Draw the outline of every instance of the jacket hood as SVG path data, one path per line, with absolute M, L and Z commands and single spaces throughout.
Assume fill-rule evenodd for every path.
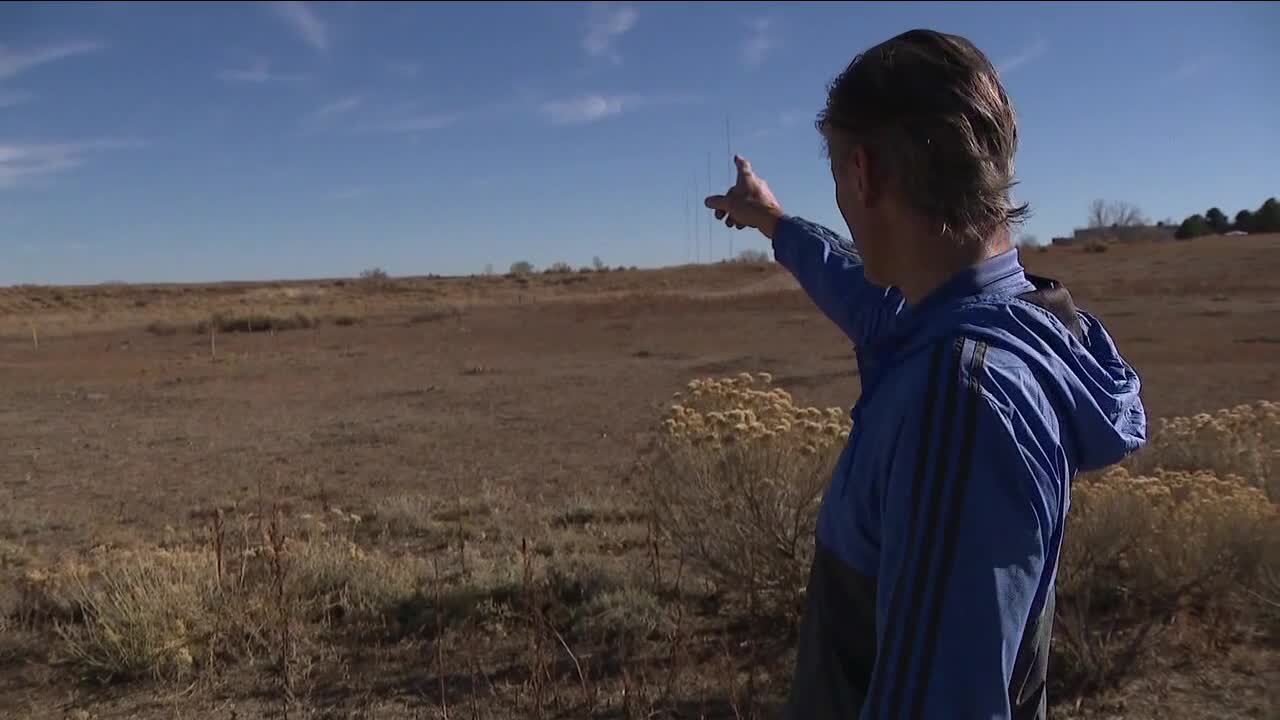
M 1097 470 L 1116 463 L 1141 447 L 1146 442 L 1146 417 L 1140 395 L 1141 383 L 1137 373 L 1120 355 L 1113 340 L 1100 322 L 1090 314 L 1077 310 L 1082 333 L 1077 338 L 1051 313 L 1028 302 L 1014 299 L 1004 304 L 962 313 L 955 327 L 963 334 L 1009 351 L 1024 360 L 1041 382 L 1057 411 L 1061 427 L 1071 429 L 1063 438 L 1072 440 L 1070 450 L 1080 471 Z
M 895 336 L 899 352 L 911 352 L 941 337 L 965 336 L 1020 357 L 1035 375 L 1055 408 L 1063 434 L 1064 445 L 1080 471 L 1097 470 L 1116 463 L 1142 446 L 1146 440 L 1146 414 L 1140 397 L 1141 383 L 1136 371 L 1120 354 L 1111 336 L 1097 318 L 1075 307 L 1068 292 L 1054 281 L 1025 274 L 1013 250 L 951 280 L 917 307 L 906 310 Z M 1050 303 L 1043 300 L 1046 290 L 1052 290 Z

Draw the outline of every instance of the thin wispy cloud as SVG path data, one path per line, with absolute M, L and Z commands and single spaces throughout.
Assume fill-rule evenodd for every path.
M 776 22 L 771 18 L 755 18 L 748 22 L 749 31 L 743 42 L 741 50 L 742 61 L 747 68 L 752 69 L 759 67 L 770 52 L 780 46 L 776 31 Z
M 539 114 L 550 123 L 558 125 L 582 125 L 594 123 L 616 115 L 646 107 L 661 105 L 682 104 L 698 102 L 701 98 L 690 95 L 660 95 L 586 94 L 571 98 L 552 100 L 541 103 L 538 107 Z
M 352 187 L 335 190 L 328 194 L 330 199 L 339 200 L 352 200 L 369 194 L 369 189 L 365 187 Z
M 38 244 L 29 242 L 20 244 L 15 248 L 18 252 L 26 255 L 41 254 L 53 254 L 83 251 L 88 249 L 92 246 L 88 243 L 76 241 L 61 243 L 48 243 Z
M 453 125 L 463 118 L 463 113 L 430 106 L 420 101 L 389 103 L 368 99 L 363 95 L 355 94 L 339 98 L 317 108 L 302 118 L 303 132 L 340 133 L 360 135 L 393 134 L 415 135 L 420 133 L 442 129 Z
M 258 84 L 281 83 L 296 83 L 305 79 L 305 75 L 295 74 L 279 73 L 272 70 L 270 61 L 264 58 L 258 58 L 241 67 L 224 69 L 217 72 L 216 77 L 220 80 L 231 83 Z
M 412 79 L 418 76 L 421 70 L 421 64 L 413 62 L 391 62 L 387 64 L 387 70 L 392 74 L 405 79 Z
M 791 130 L 800 126 L 812 117 L 812 113 L 795 109 L 778 112 L 771 122 L 766 120 L 766 124 L 748 132 L 747 137 L 757 139 L 772 136 L 783 130 Z
M 373 108 L 363 114 L 353 126 L 353 131 L 360 134 L 412 134 L 442 129 L 456 124 L 462 117 L 461 113 L 442 111 L 436 109 L 423 107 L 422 103 L 411 103 L 402 105 L 379 108 Z
M 1044 55 L 1048 48 L 1048 42 L 1040 35 L 1036 35 L 1030 42 L 1015 54 L 996 63 L 997 72 L 1002 75 L 1007 75 Z
M 33 68 L 60 60 L 99 51 L 106 47 L 102 42 L 82 40 L 17 49 L 0 44 L 0 80 L 11 78 Z
M 617 40 L 634 27 L 638 19 L 638 13 L 631 5 L 609 2 L 595 2 L 589 7 L 585 33 L 583 37 L 583 48 L 592 57 L 606 57 L 616 63 L 621 63 L 621 56 L 616 49 Z
M 30 93 L 23 91 L 10 91 L 0 90 L 0 108 L 6 108 L 21 105 L 31 101 L 34 96 Z
M 1212 53 L 1203 53 L 1187 59 L 1176 65 L 1166 78 L 1167 82 L 1179 83 L 1193 80 L 1206 74 L 1217 61 L 1217 56 Z
M 784 128 L 790 128 L 797 127 L 811 118 L 812 113 L 798 110 L 789 110 L 779 113 L 778 118 L 778 124 Z
M 457 113 L 424 113 L 403 118 L 377 122 L 364 127 L 366 132 L 397 133 L 414 133 L 442 129 L 457 123 L 460 117 Z
M 319 17 L 308 3 L 302 2 L 271 2 L 271 7 L 277 17 L 299 36 L 305 43 L 317 51 L 324 52 L 329 49 L 329 33 L 327 25 Z
M 135 139 L 100 139 L 88 141 L 51 143 L 0 143 L 0 190 L 27 185 L 81 166 L 91 154 L 101 151 L 140 147 L 145 143 Z
M 218 79 L 228 82 L 236 82 L 260 84 L 271 82 L 274 76 L 270 71 L 268 61 L 256 61 L 249 66 L 242 68 L 221 70 L 216 73 Z
M 619 96 L 587 95 L 570 99 L 549 101 L 542 104 L 540 111 L 543 116 L 553 123 L 562 125 L 581 124 L 588 124 L 622 112 L 625 104 L 624 98 Z
M 364 102 L 363 98 L 358 95 L 352 95 L 332 102 L 317 108 L 311 115 L 312 119 L 317 120 L 322 120 L 347 113 L 351 112 L 361 106 Z

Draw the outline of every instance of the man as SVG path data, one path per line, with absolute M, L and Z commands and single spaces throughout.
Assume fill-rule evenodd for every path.
M 777 260 L 791 271 L 815 303 L 853 341 L 863 390 L 852 411 L 853 429 L 822 502 L 788 718 L 1043 718 L 1056 573 L 1073 475 L 1114 463 L 1144 444 L 1146 423 L 1137 377 L 1096 318 L 1076 308 L 1061 284 L 1025 273 L 1009 236 L 1027 210 L 1009 201 L 1017 139 L 1014 113 L 991 63 L 967 39 L 915 29 L 862 53 L 832 84 L 817 123 L 830 155 L 836 202 L 855 242 L 785 212 L 765 183 L 738 157 L 738 180 L 726 195 L 708 197 L 705 204 L 730 226 L 755 228 L 771 239 Z

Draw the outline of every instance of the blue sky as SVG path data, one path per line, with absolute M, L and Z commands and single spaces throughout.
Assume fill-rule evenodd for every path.
M 1017 196 L 1034 207 L 1026 231 L 1046 240 L 1084 222 L 1089 201 L 1098 197 L 1134 202 L 1153 218 L 1178 218 L 1217 204 L 1230 214 L 1280 191 L 1280 95 L 1274 91 L 1280 60 L 1280 4 L 1130 4 L 376 4 L 372 3 L 2 4 L 0 18 L 0 283 L 73 283 L 349 276 L 376 265 L 396 274 L 454 274 L 506 269 L 513 261 L 666 265 L 689 260 L 685 203 L 707 194 L 708 154 L 716 192 L 729 183 L 725 119 L 734 150 L 747 154 L 789 210 L 846 231 L 833 202 L 830 175 L 812 124 L 827 83 L 858 51 L 908 28 L 929 27 L 969 36 L 998 64 L 1021 121 Z M 716 225 L 711 238 L 715 258 L 727 253 L 731 233 Z M 756 234 L 732 233 L 735 249 L 766 246 Z M 706 257 L 706 224 L 701 224 L 699 256 Z

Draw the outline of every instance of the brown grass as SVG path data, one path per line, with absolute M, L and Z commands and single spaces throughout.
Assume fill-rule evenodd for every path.
M 476 541 L 504 521 L 512 499 L 489 491 L 436 499 L 423 495 L 387 496 L 362 515 L 331 507 L 327 512 L 212 514 L 207 531 L 173 535 L 174 546 L 103 550 L 34 569 L 17 543 L 0 544 L 0 563 L 24 572 L 6 621 L 53 639 L 52 657 L 97 682 L 189 682 L 245 666 L 267 668 L 290 704 L 325 648 L 350 636 L 372 641 L 491 644 L 513 635 L 526 638 L 525 671 L 550 674 L 562 657 L 564 673 L 525 686 L 519 703 L 546 711 L 547 695 L 574 686 L 583 710 L 598 707 L 602 687 L 587 679 L 616 661 L 581 659 L 589 648 L 652 648 L 676 671 L 682 648 L 699 645 L 686 622 L 692 604 L 715 598 L 721 615 L 745 621 L 757 644 L 774 632 L 764 619 L 774 612 L 793 625 L 811 556 L 814 510 L 833 456 L 848 428 L 842 411 L 798 407 L 763 374 L 694 381 L 674 402 L 646 464 L 638 495 L 645 512 L 599 497 L 583 497 L 549 517 L 542 530 L 577 527 L 578 539 L 535 552 L 527 536 L 517 545 Z M 1144 477 L 1121 468 L 1077 484 L 1060 579 L 1056 669 L 1060 693 L 1095 691 L 1121 682 L 1166 645 L 1164 628 L 1172 618 L 1199 617 L 1205 643 L 1226 642 L 1243 617 L 1274 621 L 1276 571 L 1268 550 L 1280 547 L 1280 523 L 1262 490 L 1219 470 L 1276 450 L 1268 429 L 1230 452 L 1201 448 L 1198 458 L 1219 468 L 1195 473 L 1156 470 Z M 648 569 L 586 549 L 590 528 L 652 521 L 653 556 Z M 682 679 L 645 676 L 643 694 L 650 709 L 663 708 Z M 427 555 L 370 546 L 381 537 L 413 542 L 429 536 L 445 543 Z M 749 692 L 735 680 L 728 697 L 754 707 L 778 686 Z M 1270 405 L 1215 416 L 1274 420 Z M 1206 423 L 1180 418 L 1161 427 L 1172 435 Z M 1175 453 L 1164 464 L 1195 462 Z M 604 683 L 637 681 L 626 673 Z
M 784 590 L 804 569 L 811 536 L 809 488 L 825 481 L 830 455 L 756 446 L 770 441 L 744 416 L 729 427 L 689 397 L 688 379 L 770 367 L 786 375 L 752 390 L 787 388 L 793 409 L 851 403 L 859 388 L 847 342 L 776 267 L 726 263 L 658 271 L 526 276 L 522 278 L 396 278 L 393 291 L 373 292 L 359 280 L 186 286 L 114 286 L 50 289 L 0 289 L 0 361 L 11 380 L 0 391 L 11 414 L 0 464 L 0 706 L 35 717 L 62 713 L 69 701 L 99 717 L 247 717 L 320 714 L 384 717 L 767 717 L 789 681 L 793 603 Z M 1144 377 L 1144 400 L 1155 417 L 1187 416 L 1187 431 L 1152 423 L 1152 445 L 1118 473 L 1080 480 L 1066 552 L 1088 549 L 1112 563 L 1067 560 L 1061 608 L 1083 612 L 1085 632 L 1054 643 L 1052 712 L 1069 718 L 1266 716 L 1267 669 L 1275 664 L 1278 539 L 1264 522 L 1258 543 L 1220 523 L 1135 496 L 1138 488 L 1175 487 L 1216 486 L 1196 470 L 1266 488 L 1274 477 L 1274 447 L 1194 419 L 1197 413 L 1273 395 L 1277 345 L 1247 341 L 1268 335 L 1279 289 L 1274 241 L 1250 236 L 1145 247 L 1115 244 L 1105 256 L 1058 248 L 1023 256 L 1033 270 L 1061 278 L 1081 304 L 1100 316 Z M 218 336 L 218 362 L 208 358 L 206 338 L 146 341 L 145 324 L 164 320 L 184 333 L 215 313 L 234 319 L 258 312 L 281 318 L 378 318 L 337 331 Z M 674 437 L 659 403 L 682 387 L 683 421 L 711 419 L 717 442 L 687 443 Z M 716 524 L 752 530 L 743 553 L 714 530 L 700 560 L 688 530 Z M 174 595 L 204 599 L 184 616 L 145 577 L 187 587 Z M 416 313 L 465 306 L 457 322 L 410 322 Z M 735 473 L 762 502 L 753 510 L 726 489 Z M 1242 504 L 1222 498 L 1206 505 L 1238 520 Z M 759 482 L 777 464 L 795 484 Z M 211 507 L 224 509 L 222 540 L 216 543 Z M 650 523 L 655 499 L 679 511 Z M 259 478 L 274 486 L 272 502 L 254 497 Z M 71 583 L 73 566 L 85 566 L 83 593 Z M 1175 592 L 1207 568 L 1215 572 L 1186 592 Z M 636 467 L 637 439 L 655 438 Z
M 27 573 L 22 578 L 19 597 L 6 618 L 56 637 L 55 658 L 100 683 L 143 679 L 177 681 L 219 673 L 229 666 L 270 662 L 280 647 L 283 623 L 304 654 L 353 631 L 363 637 L 433 638 L 465 626 L 503 633 L 530 620 L 531 611 L 562 629 L 565 637 L 588 637 L 600 642 L 654 635 L 666 622 L 660 602 L 647 589 L 632 585 L 625 570 L 597 556 L 557 555 L 546 557 L 465 546 L 430 559 L 412 554 L 392 554 L 354 541 L 365 518 L 338 510 L 274 520 L 260 537 L 261 518 L 249 515 L 216 520 L 206 543 L 173 548 L 142 547 L 125 551 L 107 550 Z M 406 522 L 418 500 L 380 504 L 382 523 Z M 537 608 L 529 604 L 535 596 L 543 599 Z
M 320 323 L 319 319 L 301 312 L 288 315 L 276 315 L 263 313 L 237 314 L 216 313 L 206 319 L 184 325 L 166 320 L 156 320 L 146 325 L 146 330 L 151 334 L 162 337 L 174 336 L 183 331 L 205 335 L 214 330 L 220 333 L 272 333 L 317 327 Z M 339 315 L 331 318 L 335 325 L 348 326 L 359 324 L 360 319 L 350 315 Z
M 249 314 L 232 315 L 226 314 L 216 314 L 207 320 L 197 323 L 194 328 L 196 333 L 207 334 L 212 328 L 222 333 L 244 332 L 248 333 L 263 332 L 282 332 L 291 330 L 315 328 L 319 322 L 312 316 L 299 312 L 291 315 Z
M 162 320 L 157 320 L 147 325 L 146 330 L 150 333 L 157 336 L 166 337 L 172 336 L 177 334 L 182 330 L 179 326 L 170 322 Z
M 333 325 L 340 327 L 349 327 L 359 325 L 364 322 L 364 318 L 358 316 L 347 314 L 341 314 L 330 317 L 329 320 Z
M 410 318 L 410 324 L 418 324 L 438 322 L 443 320 L 460 318 L 463 314 L 462 308 L 455 306 L 441 306 L 437 307 L 430 307 L 417 311 Z

